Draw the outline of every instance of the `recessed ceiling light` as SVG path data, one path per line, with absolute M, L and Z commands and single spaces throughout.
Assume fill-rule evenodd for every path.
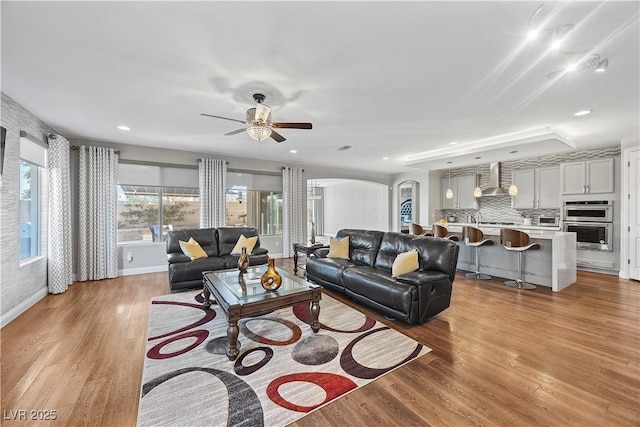
M 583 111 L 579 111 L 575 113 L 574 112 L 574 116 L 582 116 L 590 114 L 593 111 L 591 110 L 581 110 Z
M 121 125 L 117 127 L 120 130 L 124 131 L 128 131 L 131 129 L 127 126 Z
M 382 158 L 384 159 L 382 160 L 387 160 L 390 158 L 386 156 Z
M 450 142 L 449 145 L 455 145 L 459 143 L 455 141 L 454 141 L 452 142 Z
M 297 150 L 293 149 L 289 151 L 291 152 L 289 153 L 293 153 L 294 154 L 298 152 Z

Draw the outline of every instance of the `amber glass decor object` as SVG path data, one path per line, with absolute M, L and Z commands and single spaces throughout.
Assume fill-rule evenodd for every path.
M 246 247 L 242 247 L 241 254 L 238 261 L 238 268 L 242 273 L 246 272 L 247 269 L 249 265 L 249 261 L 247 253 Z
M 261 276 L 261 283 L 264 289 L 268 291 L 272 290 L 276 290 L 280 287 L 282 282 L 282 278 L 280 274 L 276 271 L 273 258 L 268 258 L 268 268 L 266 272 Z

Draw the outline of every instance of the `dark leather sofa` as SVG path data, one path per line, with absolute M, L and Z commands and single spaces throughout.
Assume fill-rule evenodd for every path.
M 343 229 L 335 235 L 339 239 L 349 235 L 349 259 L 327 258 L 328 249 L 317 250 L 307 261 L 306 270 L 307 279 L 323 286 L 345 294 L 349 298 L 379 311 L 388 317 L 397 319 L 410 324 L 422 323 L 445 309 L 449 306 L 459 250 L 456 243 L 448 239 L 409 235 L 404 233 Z M 419 255 L 419 270 L 394 278 L 391 273 L 393 263 L 398 254 L 417 248 Z
M 178 291 L 202 287 L 202 272 L 209 271 L 237 268 L 239 255 L 230 255 L 241 234 L 247 237 L 258 236 L 258 230 L 251 227 L 219 227 L 221 228 L 190 229 L 167 232 L 166 247 L 170 287 L 172 291 Z M 192 236 L 207 254 L 207 258 L 192 260 L 182 252 L 179 241 L 188 241 Z M 259 236 L 257 242 L 249 258 L 249 265 L 256 265 L 264 264 L 268 262 L 267 249 L 260 247 L 260 241 Z

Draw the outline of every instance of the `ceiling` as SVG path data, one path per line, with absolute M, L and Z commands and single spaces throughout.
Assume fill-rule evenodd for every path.
M 389 174 L 491 161 L 491 156 L 506 160 L 572 149 L 586 149 L 619 144 L 622 138 L 639 135 L 640 93 L 639 2 L 549 2 L 533 17 L 541 3 L 520 1 L 414 2 L 1 2 L 1 90 L 67 137 L 190 151 L 345 168 Z M 224 137 L 242 124 L 200 116 L 200 112 L 244 120 L 245 111 L 253 105 L 252 94 L 264 93 L 274 121 L 313 122 L 313 130 L 278 129 L 287 140 L 255 142 L 245 132 Z M 575 24 L 561 49 L 584 54 L 570 55 L 549 51 L 544 39 L 525 40 L 530 25 L 550 29 L 565 24 Z M 608 71 L 579 70 L 550 78 L 546 75 L 564 67 L 568 60 L 595 53 L 609 60 Z M 578 110 L 593 110 L 588 116 L 573 117 Z M 335 151 L 344 144 L 354 146 L 348 151 Z M 130 131 L 117 130 L 118 125 L 130 126 Z

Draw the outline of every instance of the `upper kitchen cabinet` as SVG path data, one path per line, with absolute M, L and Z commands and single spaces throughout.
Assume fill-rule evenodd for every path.
M 442 209 L 477 209 L 478 207 L 476 200 L 473 194 L 476 185 L 475 180 L 475 175 L 464 175 L 466 176 L 450 177 L 445 177 L 441 179 L 441 195 L 442 199 L 441 203 Z M 449 199 L 446 198 L 446 191 L 450 188 L 453 193 L 453 198 Z
M 512 179 L 518 190 L 517 195 L 512 198 L 512 207 L 518 209 L 555 209 L 560 208 L 560 190 L 558 183 L 560 179 L 560 168 L 556 166 L 540 168 L 513 171 Z
M 606 159 L 598 159 L 579 162 L 565 163 L 560 165 L 562 193 L 564 195 L 587 194 L 610 193 L 614 192 L 614 158 L 608 158 Z

